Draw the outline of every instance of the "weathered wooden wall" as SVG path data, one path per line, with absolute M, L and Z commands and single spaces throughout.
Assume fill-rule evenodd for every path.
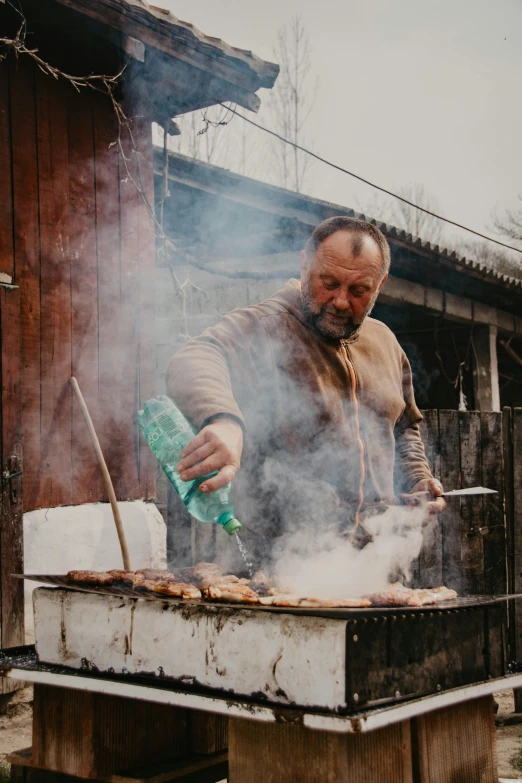
M 14 374 L 20 359 L 21 416 L 16 420 L 16 402 L 6 406 L 4 377 L 3 415 L 8 427 L 20 427 L 23 452 L 23 510 L 106 500 L 87 431 L 69 384 L 70 375 L 76 375 L 91 412 L 120 499 L 154 496 L 154 464 L 135 426 L 135 414 L 141 402 L 154 394 L 154 231 L 146 206 L 128 177 L 115 142 L 117 133 L 114 111 L 106 97 L 87 91 L 78 93 L 68 84 L 44 75 L 25 57 L 0 63 L 0 178 L 3 195 L 0 210 L 0 270 L 10 274 L 19 291 L 2 293 L 12 309 L 19 310 L 20 330 L 8 338 L 2 330 L 2 355 Z M 145 119 L 134 130 L 142 153 L 141 172 L 146 190 L 153 199 L 151 126 Z M 4 431 L 4 445 L 13 437 Z
M 423 412 L 424 420 L 421 425 L 421 433 L 433 474 L 442 481 L 444 488 L 448 490 L 480 485 L 496 490 L 499 494 L 449 499 L 447 509 L 440 517 L 440 523 L 429 531 L 418 562 L 414 570 L 414 582 L 422 586 L 445 584 L 462 594 L 497 594 L 506 592 L 506 530 L 504 516 L 504 492 L 502 446 L 502 414 L 493 412 L 441 410 L 428 410 Z

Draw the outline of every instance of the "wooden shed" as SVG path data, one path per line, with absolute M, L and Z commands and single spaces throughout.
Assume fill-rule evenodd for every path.
M 163 125 L 178 114 L 228 100 L 255 111 L 259 105 L 257 89 L 274 85 L 278 67 L 208 36 L 164 11 L 139 0 L 23 0 L 19 3 L 0 4 L 0 180 L 3 194 L 0 204 L 1 463 L 3 478 L 0 523 L 1 582 L 0 647 L 23 643 L 23 596 L 21 582 L 9 576 L 23 570 L 22 512 L 41 508 L 106 500 L 86 429 L 69 386 L 71 374 L 77 377 L 93 417 L 114 482 L 118 499 L 154 498 L 156 466 L 139 438 L 134 415 L 142 402 L 155 393 L 154 282 L 155 252 L 152 122 Z M 66 74 L 120 76 L 113 93 L 129 121 L 132 137 L 102 81 L 76 89 L 69 79 L 39 65 L 37 58 Z

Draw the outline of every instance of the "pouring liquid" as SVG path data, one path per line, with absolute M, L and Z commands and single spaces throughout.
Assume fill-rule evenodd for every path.
M 253 579 L 254 575 L 254 566 L 252 561 L 251 556 L 248 552 L 237 531 L 234 533 L 238 546 L 240 553 L 245 564 L 246 569 L 250 579 Z

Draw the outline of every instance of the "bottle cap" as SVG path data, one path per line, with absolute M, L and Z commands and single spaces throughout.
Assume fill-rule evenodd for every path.
M 237 518 L 233 517 L 223 525 L 224 530 L 230 535 L 234 534 L 237 530 L 238 532 L 241 528 L 241 524 Z

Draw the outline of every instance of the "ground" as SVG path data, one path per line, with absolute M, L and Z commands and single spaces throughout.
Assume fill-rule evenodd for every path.
M 0 766 L 0 783 L 9 779 L 5 772 L 5 759 L 10 752 L 31 746 L 32 724 L 32 688 L 28 687 L 17 692 L 10 698 L 0 696 L 0 764 L 3 764 L 4 769 Z M 512 725 L 497 725 L 498 774 L 500 778 L 522 780 L 522 723 Z M 504 718 L 512 714 L 514 709 L 513 691 L 509 690 L 494 694 L 499 707 L 497 718 L 498 724 Z M 519 762 L 518 766 L 514 766 L 513 762 L 518 756 Z
M 497 734 L 498 772 L 500 778 L 513 779 L 522 779 L 522 723 L 512 725 L 497 725 Z M 513 713 L 514 707 L 513 691 L 509 690 L 495 694 L 495 699 L 499 705 L 499 709 L 497 715 L 497 723 L 503 718 Z M 515 767 L 513 763 L 518 757 L 519 763 Z
M 5 759 L 10 752 L 31 746 L 32 728 L 32 687 L 26 687 L 9 696 L 0 696 L 0 782 L 8 781 Z

